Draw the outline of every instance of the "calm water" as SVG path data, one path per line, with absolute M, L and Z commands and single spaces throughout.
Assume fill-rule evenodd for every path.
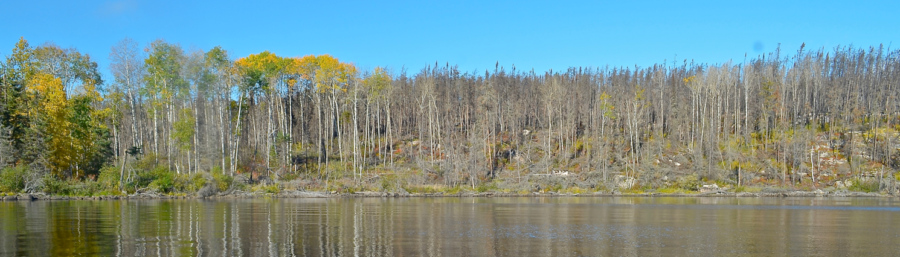
M 900 250 L 900 203 L 899 199 L 843 198 L 585 198 L 412 198 L 196 200 L 67 201 L 0 202 L 0 256 L 59 256 L 82 255 L 121 256 L 487 256 L 737 256 L 743 255 L 814 256 L 896 256 Z

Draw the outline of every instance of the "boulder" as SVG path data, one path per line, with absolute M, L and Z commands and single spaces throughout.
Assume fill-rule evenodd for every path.
M 379 192 L 363 191 L 361 192 L 357 192 L 354 194 L 367 197 L 378 197 L 383 196 L 383 194 Z
M 844 182 L 839 180 L 835 182 L 835 187 L 839 189 L 845 189 L 846 187 L 844 183 Z
M 827 193 L 820 189 L 816 189 L 818 190 L 814 191 L 817 196 L 822 196 L 826 194 Z
M 719 189 L 718 185 L 714 184 L 709 184 L 711 185 L 702 185 L 700 189 L 701 194 L 702 193 L 718 191 Z

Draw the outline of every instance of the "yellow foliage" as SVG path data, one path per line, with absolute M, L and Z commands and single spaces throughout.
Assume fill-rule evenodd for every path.
M 611 119 L 615 119 L 615 113 L 613 112 L 615 108 L 615 106 L 610 103 L 609 104 L 607 100 L 612 97 L 604 91 L 605 92 L 602 92 L 599 98 L 600 98 L 601 102 L 600 106 L 601 112 L 603 116 Z
M 315 73 L 315 81 L 316 87 L 320 92 L 324 92 L 328 90 L 337 90 L 346 91 L 346 89 L 340 86 L 349 83 L 350 79 L 356 76 L 357 70 L 354 65 L 346 63 L 341 63 L 338 59 L 326 54 L 315 57 L 318 67 Z
M 685 78 L 684 77 L 683 82 L 686 84 L 690 84 L 696 81 L 697 81 L 697 80 L 696 76 L 690 76 Z
M 64 87 L 60 79 L 45 73 L 38 73 L 32 79 L 28 81 L 27 89 L 34 99 L 38 107 L 30 109 L 30 116 L 45 121 L 46 132 L 49 136 L 48 148 L 50 153 L 49 160 L 52 172 L 61 172 L 67 168 L 72 163 L 75 153 L 72 145 L 73 141 L 71 137 L 71 125 L 68 119 L 69 114 L 68 103 Z
M 252 54 L 247 57 L 238 59 L 235 63 L 237 66 L 250 69 L 262 71 L 268 76 L 276 75 L 277 73 L 292 69 L 294 64 L 292 60 L 280 57 L 268 51 L 265 51 L 258 54 Z
M 685 188 L 675 187 L 664 187 L 656 189 L 656 192 L 660 194 L 692 194 L 696 193 L 696 191 L 692 191 L 684 189 Z
M 294 64 L 291 66 L 294 68 L 294 72 L 300 74 L 302 79 L 310 81 L 314 80 L 315 76 L 315 72 L 317 68 L 317 58 L 313 55 L 308 55 L 301 58 L 293 58 L 292 60 Z
M 295 70 L 297 64 L 294 59 L 280 57 L 268 51 L 265 51 L 258 54 L 252 54 L 247 57 L 240 58 L 234 62 L 238 72 L 247 79 L 247 83 L 251 85 L 256 89 L 262 90 L 268 92 L 272 89 L 269 85 L 272 81 L 280 79 L 281 75 L 290 73 Z
M 34 76 L 34 78 L 28 81 L 27 88 L 28 92 L 33 94 L 38 99 L 40 109 L 36 110 L 32 109 L 33 114 L 48 113 L 55 113 L 65 109 L 66 95 L 61 80 L 49 74 L 43 73 L 39 73 Z
M 45 142 L 49 153 L 47 157 L 50 170 L 57 174 L 63 174 L 70 170 L 75 177 L 84 175 L 83 168 L 90 160 L 90 156 L 96 153 L 98 136 L 94 133 L 93 129 L 103 127 L 103 120 L 113 114 L 113 110 L 109 108 L 97 109 L 89 107 L 92 102 L 102 100 L 90 81 L 84 85 L 84 90 L 81 94 L 71 97 L 67 95 L 61 79 L 46 73 L 37 73 L 26 83 L 26 91 L 33 105 L 28 111 L 28 116 L 40 121 L 32 124 L 36 129 L 40 128 L 46 135 Z

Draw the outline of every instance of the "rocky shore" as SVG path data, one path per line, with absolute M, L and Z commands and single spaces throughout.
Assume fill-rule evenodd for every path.
M 894 195 L 874 193 L 839 191 L 786 191 L 779 192 L 739 192 L 739 193 L 724 191 L 682 194 L 648 193 L 632 194 L 616 192 L 602 192 L 583 194 L 538 193 L 520 194 L 516 193 L 488 192 L 477 193 L 471 192 L 464 192 L 452 194 L 437 193 L 375 192 L 365 191 L 367 192 L 345 193 L 305 191 L 284 191 L 276 194 L 238 191 L 202 197 L 197 195 L 172 195 L 145 193 L 128 195 L 96 196 L 58 196 L 42 194 L 22 194 L 0 197 L 4 201 L 25 201 L 48 200 L 54 201 L 75 200 L 157 200 L 180 199 L 232 199 L 255 198 L 364 198 L 415 197 L 898 197 Z

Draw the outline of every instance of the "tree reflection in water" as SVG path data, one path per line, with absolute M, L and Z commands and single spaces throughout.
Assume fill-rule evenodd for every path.
M 695 255 L 702 253 L 717 255 L 890 255 L 900 250 L 900 237 L 895 233 L 900 227 L 900 204 L 896 199 L 750 198 L 624 198 L 414 198 L 174 200 L 0 202 L 0 255 L 41 256 L 97 255 L 112 256 L 502 256 Z

